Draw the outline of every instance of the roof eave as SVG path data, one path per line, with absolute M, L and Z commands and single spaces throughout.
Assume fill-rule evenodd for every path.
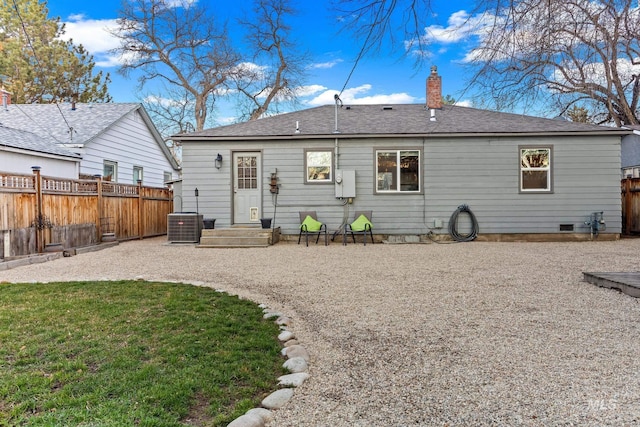
M 634 133 L 627 130 L 597 130 L 595 131 L 570 131 L 554 132 L 550 131 L 532 132 L 513 132 L 461 133 L 421 133 L 389 134 L 354 134 L 344 133 L 320 134 L 299 134 L 277 135 L 245 136 L 205 136 L 201 135 L 192 137 L 187 135 L 179 137 L 173 136 L 174 140 L 183 142 L 198 141 L 262 141 L 285 140 L 320 139 L 357 139 L 411 137 L 416 138 L 450 138 L 473 137 L 529 137 L 552 136 L 622 136 Z
M 37 153 L 44 157 L 78 162 L 82 161 L 81 156 L 71 153 L 68 155 L 47 152 L 42 150 L 32 149 L 21 147 L 16 147 L 0 143 L 0 147 L 5 151 L 11 152 L 28 154 L 33 153 Z

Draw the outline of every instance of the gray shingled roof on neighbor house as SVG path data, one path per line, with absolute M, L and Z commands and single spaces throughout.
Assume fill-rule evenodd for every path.
M 435 111 L 435 121 L 430 121 L 431 111 L 423 104 L 398 104 L 394 105 L 345 105 L 337 110 L 337 130 L 341 136 L 357 137 L 378 136 L 418 136 L 503 135 L 548 134 L 629 134 L 629 130 L 550 119 L 449 105 Z M 328 137 L 332 138 L 336 136 L 335 104 L 318 107 L 270 117 L 248 122 L 213 128 L 194 133 L 177 135 L 173 138 L 179 140 L 216 140 L 248 138 L 258 139 Z M 297 123 L 299 132 L 295 133 Z
M 0 126 L 0 146 L 8 147 L 35 152 L 78 159 L 82 157 L 63 147 L 58 146 L 51 138 L 44 138 L 31 132 Z
M 133 103 L 116 103 L 76 104 L 75 111 L 69 102 L 62 104 L 11 104 L 4 108 L 0 108 L 0 123 L 6 126 L 31 132 L 49 140 L 53 139 L 60 144 L 84 144 L 102 133 L 124 116 L 133 110 L 139 108 L 141 104 Z M 73 127 L 73 135 L 68 129 Z

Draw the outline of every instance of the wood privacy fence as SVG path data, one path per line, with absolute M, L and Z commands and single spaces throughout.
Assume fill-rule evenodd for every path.
M 54 244 L 60 244 L 65 248 L 79 247 L 98 243 L 106 235 L 110 239 L 125 240 L 164 235 L 167 231 L 167 215 L 172 212 L 173 196 L 171 189 L 112 183 L 99 178 L 94 180 L 78 180 L 54 178 L 41 175 L 39 170 L 35 169 L 32 175 L 0 174 L 0 257 L 4 258 L 42 252 Z
M 640 178 L 629 178 L 621 180 L 622 204 L 622 235 L 640 235 Z

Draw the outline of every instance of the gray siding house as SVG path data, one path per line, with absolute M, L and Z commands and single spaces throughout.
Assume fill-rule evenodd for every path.
M 633 130 L 632 134 L 623 137 L 621 147 L 621 156 L 622 178 L 640 178 L 640 126 L 629 126 L 628 129 Z
M 64 153 L 75 155 L 80 159 L 79 170 L 75 177 L 101 175 L 106 179 L 125 184 L 135 184 L 140 178 L 145 186 L 160 187 L 179 177 L 179 167 L 142 105 L 137 103 L 129 103 L 75 104 L 67 103 L 58 105 L 54 104 L 10 104 L 0 108 L 0 122 L 5 126 L 31 133 L 41 139 L 40 147 L 47 145 L 57 154 Z M 31 173 L 30 167 L 41 160 L 35 158 L 26 164 L 13 164 L 13 169 L 6 172 Z M 49 168 L 47 164 L 38 164 L 42 169 L 43 174 L 49 176 L 59 176 L 55 170 Z M 22 148 L 30 148 L 26 145 Z
M 478 239 L 497 240 L 532 239 L 577 240 L 591 238 L 588 223 L 594 212 L 603 212 L 606 230 L 600 230 L 600 238 L 618 238 L 621 230 L 620 161 L 621 137 L 630 132 L 620 129 L 437 104 L 433 105 L 329 105 L 173 137 L 183 145 L 183 211 L 194 211 L 216 220 L 215 228 L 260 225 L 260 218 L 271 218 L 283 235 L 297 236 L 299 231 L 299 211 L 314 210 L 330 232 L 339 232 L 344 223 L 354 221 L 354 211 L 373 210 L 373 231 L 378 239 L 399 236 L 449 235 L 449 220 L 460 205 L 467 205 L 478 221 Z M 459 228 L 470 227 L 470 216 L 461 214 Z

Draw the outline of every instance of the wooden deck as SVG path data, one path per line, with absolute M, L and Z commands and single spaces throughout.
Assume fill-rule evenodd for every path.
M 618 290 L 626 294 L 636 298 L 640 297 L 640 272 L 583 272 L 584 278 L 585 281 L 599 286 Z

